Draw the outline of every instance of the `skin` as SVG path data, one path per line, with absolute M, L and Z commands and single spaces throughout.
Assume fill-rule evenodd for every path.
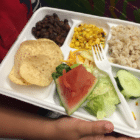
M 110 133 L 113 131 L 114 127 L 112 123 L 107 121 L 100 121 L 90 122 L 70 117 L 66 116 L 61 117 L 57 119 L 51 119 L 37 115 L 37 110 L 40 108 L 29 104 L 13 99 L 6 97 L 0 95 L 0 138 L 15 138 L 27 140 L 56 140 L 54 139 L 61 140 L 133 140 L 133 138 L 129 138 L 125 136 L 121 135 L 117 137 L 113 136 L 114 134 Z

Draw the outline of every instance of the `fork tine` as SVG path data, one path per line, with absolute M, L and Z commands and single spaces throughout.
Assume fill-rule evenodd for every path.
M 100 42 L 100 46 L 104 59 L 106 59 L 106 56 L 102 47 L 101 43 Z
M 96 55 L 93 49 L 93 45 L 92 48 L 92 54 L 93 52 L 94 61 L 96 61 L 97 60 Z
M 98 60 L 100 60 L 99 52 L 98 51 L 98 46 L 97 48 L 95 44 L 96 57 L 97 55 Z
M 104 59 L 104 58 L 101 51 L 100 50 L 99 45 L 97 43 L 98 53 L 99 55 L 101 60 Z

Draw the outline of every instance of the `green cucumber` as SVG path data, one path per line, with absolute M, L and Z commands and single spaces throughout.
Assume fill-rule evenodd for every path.
M 140 82 L 138 78 L 136 77 L 131 73 L 125 70 L 119 70 L 117 73 L 116 77 L 117 75 L 116 79 L 115 77 L 118 86 L 122 94 L 127 98 L 135 98 L 140 97 Z

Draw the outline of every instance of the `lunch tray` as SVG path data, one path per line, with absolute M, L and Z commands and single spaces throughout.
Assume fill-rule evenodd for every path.
M 37 22 L 41 20 L 47 15 L 52 15 L 53 13 L 57 13 L 60 19 L 61 20 L 68 19 L 71 28 L 61 48 L 62 51 L 64 55 L 64 57 L 65 61 L 68 57 L 69 53 L 69 51 L 74 49 L 69 47 L 74 31 L 74 27 L 79 27 L 77 26 L 81 23 L 93 24 L 104 29 L 104 30 L 107 34 L 105 51 L 108 57 L 108 47 L 107 40 L 109 40 L 111 36 L 111 27 L 114 26 L 121 25 L 119 24 L 126 25 L 133 25 L 139 27 L 140 27 L 140 25 L 136 23 L 132 22 L 125 21 L 117 19 L 102 17 L 86 14 L 59 9 L 46 7 L 42 8 L 38 9 L 33 15 L 15 42 L 2 62 L 0 68 L 0 93 L 7 96 L 41 107 L 47 109 L 64 114 L 66 114 L 65 109 L 61 106 L 60 105 L 59 101 L 58 96 L 56 93 L 56 87 L 54 81 L 47 87 L 41 87 L 30 85 L 32 86 L 23 86 L 17 85 L 13 83 L 9 80 L 8 76 L 14 64 L 14 56 L 20 45 L 20 43 L 26 40 L 35 40 L 35 37 L 34 37 L 31 32 L 33 26 L 34 27 Z M 122 109 L 118 106 L 116 110 L 110 118 L 106 118 L 103 120 L 108 120 L 112 122 L 114 125 L 114 131 L 117 132 L 133 137 L 138 138 L 140 137 L 140 98 L 137 99 L 129 100 L 128 103 L 131 109 L 134 113 L 136 117 L 137 129 L 130 127 L 122 115 L 123 113 Z M 72 117 L 74 117 L 89 121 L 96 121 L 97 119 L 95 116 L 91 115 L 81 107 L 77 110 L 77 111 L 73 113 Z M 135 69 L 118 65 L 116 64 L 111 63 L 114 77 L 119 69 L 126 69 L 133 73 L 134 75 L 140 79 L 140 70 Z M 138 102 L 139 106 L 136 106 L 136 102 Z

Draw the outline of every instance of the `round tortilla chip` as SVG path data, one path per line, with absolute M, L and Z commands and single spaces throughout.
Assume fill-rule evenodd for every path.
M 53 56 L 47 55 L 39 55 L 35 56 L 32 56 L 25 59 L 24 60 L 21 65 L 20 68 L 20 73 L 21 77 L 23 77 L 26 81 L 35 85 L 42 86 L 47 86 L 53 81 L 52 74 L 55 70 L 57 65 L 58 67 L 58 65 L 62 62 L 57 59 L 58 58 Z
M 45 55 L 57 57 L 57 59 L 61 60 L 63 59 L 63 55 L 61 50 L 57 44 L 53 41 L 48 39 L 38 39 L 36 40 L 28 40 L 21 43 L 20 47 L 15 55 L 14 63 L 15 65 L 15 71 L 19 78 L 21 77 L 19 73 L 20 66 L 21 64 L 27 57 L 41 55 Z
M 55 69 L 58 65 L 62 63 L 61 60 L 63 59 L 63 55 L 61 50 L 57 44 L 53 41 L 48 39 L 38 39 L 36 40 L 29 40 L 22 42 L 20 46 L 15 55 L 14 62 L 14 66 L 12 70 L 9 75 L 10 80 L 15 83 L 21 85 L 28 85 L 33 84 L 41 86 L 46 86 L 50 84 L 52 80 L 53 80 L 51 75 L 55 70 Z
M 27 82 L 22 78 L 20 76 L 20 78 L 15 75 L 15 68 L 14 65 L 9 75 L 9 79 L 14 83 L 20 85 L 31 85 L 31 84 Z

